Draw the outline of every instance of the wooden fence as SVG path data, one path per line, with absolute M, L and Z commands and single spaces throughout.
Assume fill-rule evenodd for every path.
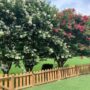
M 33 86 L 42 84 L 47 83 L 54 81 L 63 79 L 76 76 L 84 74 L 86 74 L 90 73 L 90 64 L 88 65 L 84 65 L 72 67 L 59 68 L 50 70 L 41 71 L 32 73 L 33 72 L 29 72 L 24 74 L 21 74 L 17 75 L 19 74 L 13 75 L 6 75 L 0 76 L 0 90 L 22 90 L 24 88 L 31 87 Z

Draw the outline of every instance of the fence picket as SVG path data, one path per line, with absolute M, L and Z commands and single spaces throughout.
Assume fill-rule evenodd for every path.
M 22 87 L 22 73 L 19 75 L 21 76 L 20 79 L 20 87 Z
M 14 90 L 14 84 L 15 86 L 14 81 L 14 75 L 10 75 L 11 77 L 9 81 L 9 90 Z
M 3 82 L 1 78 L 2 78 L 2 73 L 0 76 L 0 90 L 2 90 L 2 87 L 1 87 L 3 84 Z
M 5 87 L 8 87 L 8 79 L 6 79 L 5 78 L 4 83 Z M 4 77 L 6 77 L 7 78 L 8 76 L 6 73 Z
M 42 71 L 42 83 L 44 83 L 44 71 Z
M 15 77 L 16 83 L 16 87 L 18 87 L 19 80 L 18 79 L 18 74 L 16 74 L 16 79 Z
M 29 86 L 29 73 L 27 71 L 26 76 L 27 74 L 26 81 L 27 82 L 26 85 Z

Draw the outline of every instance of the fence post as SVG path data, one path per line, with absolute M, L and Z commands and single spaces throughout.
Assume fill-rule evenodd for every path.
M 0 79 L 0 90 L 2 90 L 2 87 L 1 87 L 3 84 L 2 79 Z M 4 77 L 2 76 L 4 75 L 0 74 L 0 78 Z
M 76 72 L 76 76 L 80 75 L 80 67 L 79 66 L 75 66 Z
M 58 68 L 57 71 L 58 76 L 57 80 L 60 80 L 61 78 L 61 74 L 60 76 L 61 72 L 60 74 L 60 68 Z
M 11 75 L 10 83 L 9 84 L 10 90 L 14 90 L 14 75 Z
M 30 73 L 31 77 L 30 82 L 31 82 L 31 86 L 34 86 L 35 78 L 34 79 L 34 75 L 31 71 Z

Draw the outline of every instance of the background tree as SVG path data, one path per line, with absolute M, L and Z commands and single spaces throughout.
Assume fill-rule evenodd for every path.
M 68 44 L 69 46 L 70 44 L 70 50 L 72 50 L 73 54 L 76 55 L 90 55 L 90 53 L 86 54 L 88 53 L 84 53 L 88 50 L 87 47 L 89 47 L 90 49 L 89 45 L 90 47 L 90 39 L 89 41 L 90 35 L 87 35 L 86 33 L 89 29 L 90 27 L 88 21 L 89 23 L 89 17 L 87 16 L 83 16 L 79 14 L 76 13 L 74 9 L 67 9 L 57 14 L 57 18 L 59 19 L 60 24 L 60 28 L 64 30 L 64 37 L 66 38 L 65 40 Z

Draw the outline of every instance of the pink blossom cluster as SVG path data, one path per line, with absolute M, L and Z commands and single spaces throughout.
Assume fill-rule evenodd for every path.
M 88 40 L 90 40 L 90 37 L 85 38 Z
M 83 32 L 85 30 L 85 26 L 79 24 L 75 24 L 74 26 L 76 30 L 80 30 L 80 32 Z
M 71 38 L 72 37 L 72 33 L 71 32 L 65 33 L 67 32 L 64 32 L 64 36 L 68 36 L 66 37 Z
M 84 22 L 87 22 L 89 18 L 88 16 L 83 16 L 82 19 Z

